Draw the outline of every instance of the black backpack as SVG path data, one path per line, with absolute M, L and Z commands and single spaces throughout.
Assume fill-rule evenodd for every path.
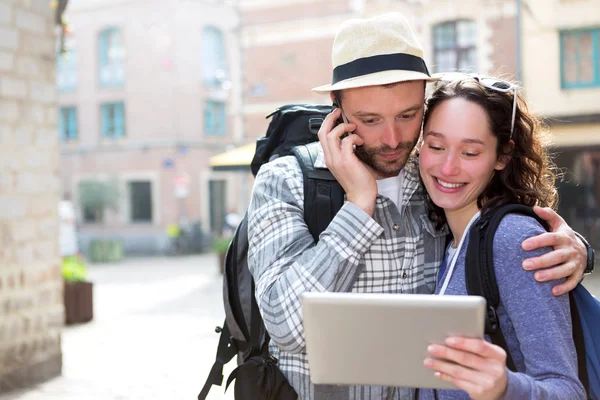
M 228 378 L 225 390 L 235 378 L 235 399 L 296 399 L 297 395 L 277 366 L 277 360 L 268 353 L 269 338 L 256 303 L 254 281 L 247 266 L 248 239 L 246 214 L 237 229 L 226 254 L 224 270 L 224 302 L 226 318 L 223 326 L 216 329 L 220 336 L 215 362 L 202 390 L 198 396 L 198 400 L 204 400 L 213 385 L 221 386 L 223 378 L 223 368 L 236 354 L 238 366 Z M 332 111 L 332 106 L 292 104 L 281 107 L 266 118 L 272 118 L 265 136 L 257 140 L 257 148 L 251 164 L 252 173 L 255 177 L 262 165 L 275 158 L 293 154 L 297 159 L 302 170 L 304 183 L 304 219 L 316 242 L 319 236 L 342 206 L 344 201 L 343 189 L 328 170 L 313 168 L 319 149 L 317 133 L 326 115 Z
M 531 207 L 519 204 L 506 204 L 485 212 L 469 231 L 469 242 L 466 253 L 465 268 L 466 285 L 468 294 L 481 296 L 486 299 L 487 305 L 485 327 L 485 333 L 489 335 L 493 343 L 503 348 L 507 354 L 506 366 L 512 371 L 516 373 L 516 368 L 502 332 L 497 314 L 500 298 L 494 267 L 493 252 L 493 242 L 495 233 L 504 216 L 510 213 L 517 213 L 536 218 L 548 231 L 548 224 L 538 216 Z M 576 300 L 574 296 L 575 291 L 569 292 L 573 334 L 574 341 L 577 353 L 579 378 L 589 395 L 590 394 L 588 371 L 586 360 L 586 350 L 582 326 Z M 597 381 L 597 377 L 592 379 Z

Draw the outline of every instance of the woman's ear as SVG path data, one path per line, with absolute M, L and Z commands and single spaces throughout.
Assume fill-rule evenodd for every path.
M 502 170 L 507 166 L 511 159 L 513 150 L 514 150 L 515 144 L 513 140 L 510 140 L 508 144 L 503 148 L 502 152 L 499 156 L 496 163 L 495 168 L 497 170 Z

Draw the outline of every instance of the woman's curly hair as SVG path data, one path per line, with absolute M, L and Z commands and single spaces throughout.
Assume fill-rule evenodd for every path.
M 506 203 L 518 203 L 530 206 L 554 207 L 558 196 L 554 184 L 556 178 L 555 167 L 542 141 L 543 132 L 540 120 L 531 113 L 522 97 L 518 94 L 514 129 L 512 137 L 515 146 L 511 146 L 511 124 L 514 91 L 502 92 L 487 88 L 473 78 L 467 78 L 450 82 L 439 81 L 426 101 L 426 112 L 424 116 L 424 126 L 426 126 L 436 108 L 446 100 L 461 98 L 481 106 L 486 112 L 490 130 L 497 139 L 497 156 L 509 158 L 504 169 L 495 172 L 490 183 L 478 198 L 477 205 L 482 212 Z M 425 195 L 429 218 L 436 223 L 439 229 L 447 222 L 443 209 L 435 205 L 429 196 Z

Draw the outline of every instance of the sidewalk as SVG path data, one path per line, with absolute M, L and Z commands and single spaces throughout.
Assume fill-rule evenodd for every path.
M 209 254 L 195 257 L 128 260 L 119 264 L 90 266 L 90 278 L 94 283 L 95 318 L 91 323 L 64 328 L 62 337 L 63 359 L 63 376 L 28 390 L 0 396 L 1 400 L 195 400 L 213 364 L 218 338 L 213 328 L 223 323 L 222 286 L 221 276 L 217 271 L 216 255 Z M 595 296 L 600 296 L 600 271 L 585 279 L 585 284 Z M 233 387 L 225 397 L 222 388 L 214 387 L 208 400 L 233 400 Z M 226 378 L 235 365 L 229 365 L 224 372 Z
M 223 322 L 222 289 L 221 275 L 217 271 L 217 257 L 211 254 L 194 257 L 128 260 L 119 264 L 90 266 L 90 278 L 94 283 L 95 318 L 91 323 L 65 328 L 62 337 L 63 359 L 63 376 L 31 389 L 0 396 L 0 400 L 147 400 L 151 399 L 170 400 L 195 399 L 203 384 L 213 363 L 218 339 L 214 329 Z M 225 397 L 221 388 L 211 390 L 210 400 L 233 399 L 233 390 Z M 233 370 L 233 365 L 225 371 Z

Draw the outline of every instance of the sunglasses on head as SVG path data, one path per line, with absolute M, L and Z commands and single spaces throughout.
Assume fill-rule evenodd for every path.
M 438 78 L 442 81 L 448 81 L 448 82 L 467 79 L 475 79 L 479 84 L 488 89 L 504 93 L 513 91 L 513 103 L 511 125 L 510 135 L 509 139 L 512 139 L 514 128 L 516 114 L 517 100 L 517 93 L 518 87 L 516 84 L 492 77 L 482 77 L 476 74 L 463 73 L 459 72 L 450 72 L 444 73 L 433 74 L 432 77 Z

